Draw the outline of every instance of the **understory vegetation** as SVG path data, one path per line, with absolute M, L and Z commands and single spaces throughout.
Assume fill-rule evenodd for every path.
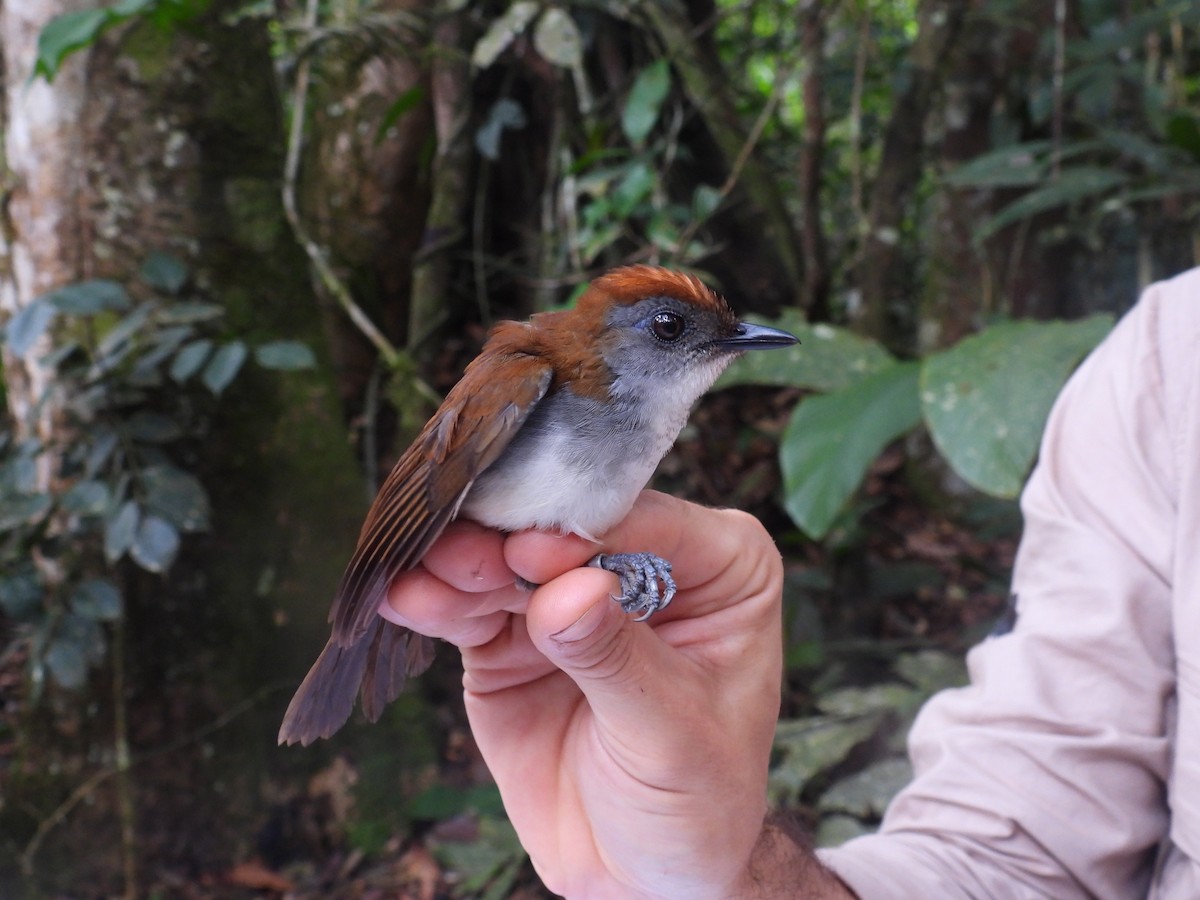
M 785 556 L 786 678 L 770 781 L 771 803 L 804 819 L 824 845 L 870 830 L 909 773 L 903 737 L 923 700 L 966 679 L 962 655 L 1004 617 L 1020 519 L 1017 501 L 1058 389 L 1145 285 L 1196 263 L 1200 185 L 1200 6 L 1183 0 L 671 0 L 664 2 L 493 0 L 129 0 L 93 6 L 30 0 L 40 42 L 26 72 L 6 45 L 5 167 L 14 200 L 2 250 L 0 476 L 0 895 L 53 896 L 543 897 L 466 726 L 456 655 L 447 651 L 375 727 L 352 723 L 333 740 L 301 751 L 273 746 L 281 710 L 325 636 L 327 605 L 374 489 L 497 321 L 570 305 L 588 279 L 614 266 L 643 261 L 697 272 L 743 312 L 796 333 L 799 347 L 740 359 L 700 404 L 653 486 L 700 502 L 747 508 L 769 527 Z M 19 138 L 45 108 L 71 109 L 58 136 L 81 155 L 61 244 L 37 244 L 59 181 L 20 168 Z M 22 254 L 56 253 L 55 283 L 22 295 Z

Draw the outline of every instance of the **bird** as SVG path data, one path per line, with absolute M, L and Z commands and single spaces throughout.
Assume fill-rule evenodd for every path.
M 459 515 L 503 532 L 533 529 L 575 534 L 594 541 L 623 519 L 684 426 L 694 403 L 742 351 L 786 347 L 799 341 L 786 331 L 738 320 L 725 299 L 693 275 L 647 264 L 616 268 L 591 281 L 573 308 L 534 314 L 527 322 L 503 321 L 493 327 L 480 352 L 387 476 L 366 516 L 355 549 L 336 590 L 330 614 L 331 636 L 287 708 L 278 736 L 282 745 L 331 737 L 350 718 L 357 694 L 367 720 L 375 722 L 410 677 L 422 673 L 433 660 L 433 641 L 384 619 L 377 611 L 395 575 L 415 567 L 448 524 Z M 597 554 L 589 563 L 618 575 L 621 608 L 643 620 L 670 602 L 676 590 L 669 562 L 648 553 Z

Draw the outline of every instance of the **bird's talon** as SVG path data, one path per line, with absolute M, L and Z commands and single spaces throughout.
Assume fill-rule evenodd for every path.
M 671 602 L 676 592 L 676 586 L 671 574 L 671 566 L 669 562 L 648 553 L 632 553 L 628 554 L 599 554 L 587 564 L 613 572 L 620 579 L 621 593 L 613 596 L 614 601 L 618 602 L 625 613 L 640 613 L 634 621 L 644 621 Z

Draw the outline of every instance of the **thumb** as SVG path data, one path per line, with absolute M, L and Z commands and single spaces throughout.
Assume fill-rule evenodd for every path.
M 573 569 L 534 591 L 527 610 L 527 629 L 534 644 L 552 663 L 576 683 L 599 718 L 638 728 L 638 719 L 650 720 L 662 713 L 660 686 L 673 682 L 668 672 L 674 666 L 669 649 L 647 624 L 634 622 L 611 597 L 619 585 L 614 575 L 595 568 Z

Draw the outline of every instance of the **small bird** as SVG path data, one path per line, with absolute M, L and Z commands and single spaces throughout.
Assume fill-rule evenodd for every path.
M 460 515 L 502 531 L 538 529 L 577 534 L 592 541 L 623 519 L 683 427 L 693 404 L 741 351 L 785 347 L 798 340 L 784 331 L 738 321 L 725 300 L 693 276 L 642 264 L 616 269 L 593 281 L 573 309 L 536 314 L 527 322 L 497 323 L 479 354 L 387 477 L 367 515 L 355 551 L 339 584 L 330 614 L 332 636 L 290 703 L 279 732 L 279 743 L 307 743 L 334 733 L 349 719 L 357 693 L 367 719 L 375 722 L 409 677 L 423 672 L 433 660 L 432 641 L 385 620 L 376 613 L 394 576 L 416 566 L 450 521 Z M 588 563 L 618 574 L 622 608 L 644 619 L 669 603 L 676 590 L 669 563 L 648 553 L 600 554 Z

